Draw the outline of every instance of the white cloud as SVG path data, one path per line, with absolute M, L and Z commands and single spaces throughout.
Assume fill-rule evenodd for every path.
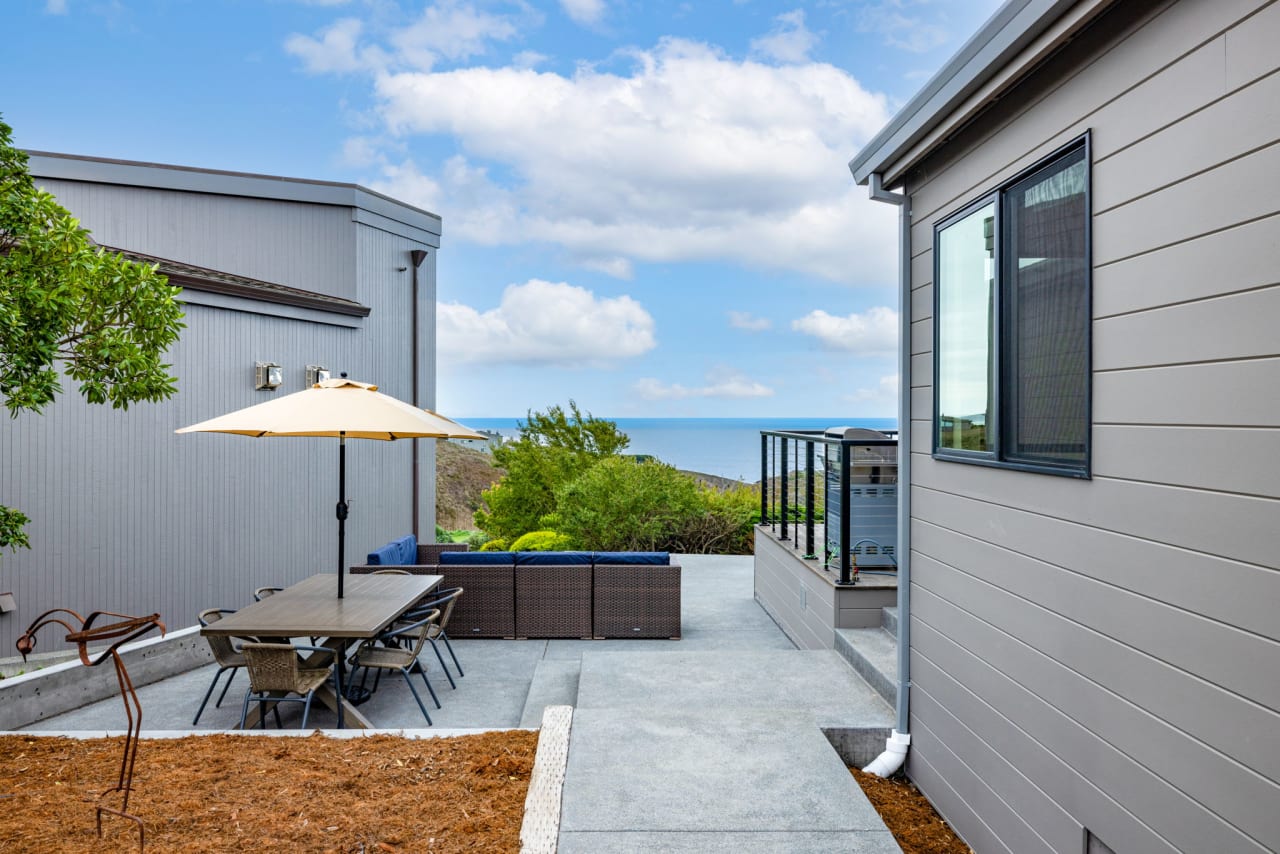
M 730 327 L 752 332 L 766 331 L 772 327 L 772 323 L 769 319 L 755 317 L 748 312 L 730 310 L 728 314 Z
M 865 4 L 860 13 L 859 28 L 865 32 L 876 32 L 882 35 L 886 44 L 913 53 L 924 53 L 945 44 L 952 36 L 947 29 L 936 22 L 926 21 L 921 16 L 910 13 L 913 7 L 926 4 L 918 0 L 881 0 L 881 2 Z M 934 13 L 944 20 L 946 13 Z
M 342 73 L 366 70 L 383 61 L 382 51 L 372 48 L 362 48 L 357 44 L 363 30 L 363 22 L 354 18 L 342 18 L 319 32 L 319 38 L 295 34 L 289 35 L 284 44 L 286 52 L 299 58 L 310 73 Z
M 481 11 L 469 4 L 448 0 L 426 7 L 417 21 L 392 35 L 391 42 L 400 60 L 415 68 L 429 71 L 440 58 L 459 60 L 482 54 L 488 49 L 489 41 L 508 41 L 517 35 L 518 31 L 514 18 Z
M 893 210 L 870 202 L 847 174 L 846 159 L 888 119 L 884 97 L 868 92 L 844 71 L 823 63 L 777 66 L 731 59 L 708 45 L 668 38 L 650 51 L 637 51 L 629 73 L 609 73 L 583 66 L 570 76 L 516 67 L 380 74 L 375 77 L 381 118 L 393 136 L 450 135 L 463 152 L 432 176 L 445 194 L 427 207 L 447 210 L 452 235 L 483 244 L 542 242 L 562 245 L 573 259 L 590 268 L 629 271 L 635 263 L 727 260 L 753 267 L 791 269 L 838 281 L 883 285 L 892 279 L 891 258 L 882 248 L 892 238 Z
M 604 0 L 560 0 L 561 7 L 572 20 L 581 25 L 592 25 L 598 23 L 603 17 L 606 7 Z
M 46 0 L 45 10 L 47 14 L 62 15 L 66 15 L 68 12 L 67 0 Z
M 775 17 L 775 24 L 769 34 L 752 40 L 751 47 L 753 53 L 784 63 L 801 63 L 809 61 L 809 52 L 817 45 L 818 37 L 805 27 L 805 15 L 803 9 L 798 9 Z
M 899 385 L 899 378 L 896 373 L 891 375 L 882 376 L 875 388 L 860 388 L 846 398 L 851 402 L 858 403 L 865 402 L 888 403 L 895 402 L 897 398 Z
M 864 355 L 885 355 L 895 352 L 898 338 L 898 312 L 886 307 L 874 307 L 862 314 L 855 313 L 845 316 L 834 316 L 822 310 L 815 310 L 791 323 L 792 330 L 816 337 L 827 349 L 847 351 Z
M 306 71 L 313 73 L 385 72 L 391 69 L 429 71 L 441 60 L 462 60 L 485 53 L 492 42 L 511 40 L 519 34 L 518 18 L 478 10 L 475 6 L 455 0 L 444 1 L 424 7 L 419 17 L 410 24 L 386 33 L 386 46 L 373 43 L 378 34 L 367 33 L 363 22 L 355 18 L 341 18 L 312 36 L 293 33 L 284 43 L 286 52 L 300 58 Z
M 347 139 L 343 144 L 341 159 L 344 164 L 359 168 L 363 168 L 382 163 L 383 159 L 378 141 L 367 137 L 358 136 Z
M 731 369 L 723 368 L 707 373 L 705 386 L 688 387 L 678 383 L 666 384 L 654 378 L 642 378 L 632 385 L 633 391 L 640 397 L 647 400 L 676 400 L 694 398 L 732 398 L 736 399 L 769 397 L 774 395 L 773 389 Z
M 528 69 L 534 68 L 546 62 L 549 58 L 547 55 L 531 50 L 527 50 L 516 53 L 512 58 L 512 65 L 517 68 Z
M 556 364 L 569 366 L 600 365 L 641 355 L 655 347 L 653 319 L 640 303 L 628 296 L 603 298 L 582 287 L 533 279 L 524 284 L 507 286 L 497 307 L 483 312 L 459 303 L 440 304 L 437 309 L 438 351 L 441 363 L 489 363 Z

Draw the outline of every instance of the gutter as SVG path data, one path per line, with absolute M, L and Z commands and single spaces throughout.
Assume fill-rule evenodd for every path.
M 412 405 L 416 408 L 422 408 L 419 397 L 419 268 L 428 255 L 426 250 L 416 249 L 410 251 L 411 269 L 411 299 L 412 303 L 411 322 L 411 369 Z M 420 472 L 419 439 L 414 437 L 411 441 L 412 451 L 412 532 L 417 542 L 423 542 L 420 532 Z M 435 542 L 434 531 L 431 542 Z
M 911 221 L 910 198 L 904 193 L 888 192 L 882 185 L 882 173 L 874 172 L 869 175 L 869 195 L 872 200 L 896 205 L 899 209 L 899 334 L 898 495 L 897 509 L 898 519 L 896 549 L 898 572 L 897 602 L 898 614 L 897 646 L 898 660 L 898 682 L 896 694 L 896 726 L 886 743 L 886 749 L 862 771 L 887 778 L 904 765 L 910 743 L 909 724 L 910 661 L 911 509 L 911 445 L 912 427 L 910 405 L 911 379 L 910 333 L 911 329 Z

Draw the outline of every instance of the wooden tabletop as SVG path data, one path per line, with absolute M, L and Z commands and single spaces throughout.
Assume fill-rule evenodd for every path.
M 331 573 L 313 576 L 222 618 L 201 630 L 201 635 L 226 635 L 260 637 L 325 637 L 367 638 L 375 635 L 437 587 L 443 579 L 441 575 L 350 575 L 345 578 L 345 598 L 337 599 L 337 577 Z

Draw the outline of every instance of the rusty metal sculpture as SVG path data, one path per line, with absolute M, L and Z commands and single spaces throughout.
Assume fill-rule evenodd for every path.
M 138 638 L 155 628 L 164 636 L 166 629 L 158 614 L 141 617 L 97 611 L 84 618 L 69 609 L 52 609 L 39 616 L 15 643 L 24 660 L 35 648 L 35 634 L 47 624 L 56 623 L 67 629 L 66 642 L 77 644 L 81 662 L 88 667 L 97 666 L 110 657 L 113 661 L 128 720 L 128 725 L 119 777 L 116 785 L 102 792 L 98 799 L 117 792 L 122 795 L 119 809 L 99 804 L 97 808 L 97 834 L 102 838 L 102 816 L 104 812 L 129 819 L 138 825 L 140 851 L 145 846 L 145 830 L 141 819 L 127 812 L 141 723 L 141 705 L 126 668 L 117 650 L 122 645 Z M 108 649 L 91 654 L 88 645 L 112 641 Z M 102 617 L 115 617 L 119 620 L 101 625 L 94 625 Z M 57 614 L 68 615 L 80 624 L 75 627 Z

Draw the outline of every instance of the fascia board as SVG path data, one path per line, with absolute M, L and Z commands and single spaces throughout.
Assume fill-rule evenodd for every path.
M 935 131 L 942 125 L 953 126 L 957 111 L 979 94 L 983 103 L 999 92 L 986 85 L 998 78 L 1003 89 L 1020 78 L 1022 73 L 1044 55 L 1044 50 L 1027 50 L 1043 43 L 1041 37 L 1063 18 L 1074 5 L 1082 7 L 1071 18 L 1081 20 L 1090 18 L 1107 5 L 1111 0 L 1009 0 L 922 89 L 848 164 L 857 184 L 867 184 L 871 172 L 897 176 L 926 152 L 919 149 L 919 143 L 926 138 L 937 139 L 944 135 Z M 916 155 L 909 160 L 904 157 L 909 152 Z
M 441 233 L 441 220 L 439 216 L 355 184 L 342 183 L 90 157 L 28 150 L 28 170 L 33 176 L 58 179 L 296 202 L 344 206 L 365 210 L 437 236 Z

